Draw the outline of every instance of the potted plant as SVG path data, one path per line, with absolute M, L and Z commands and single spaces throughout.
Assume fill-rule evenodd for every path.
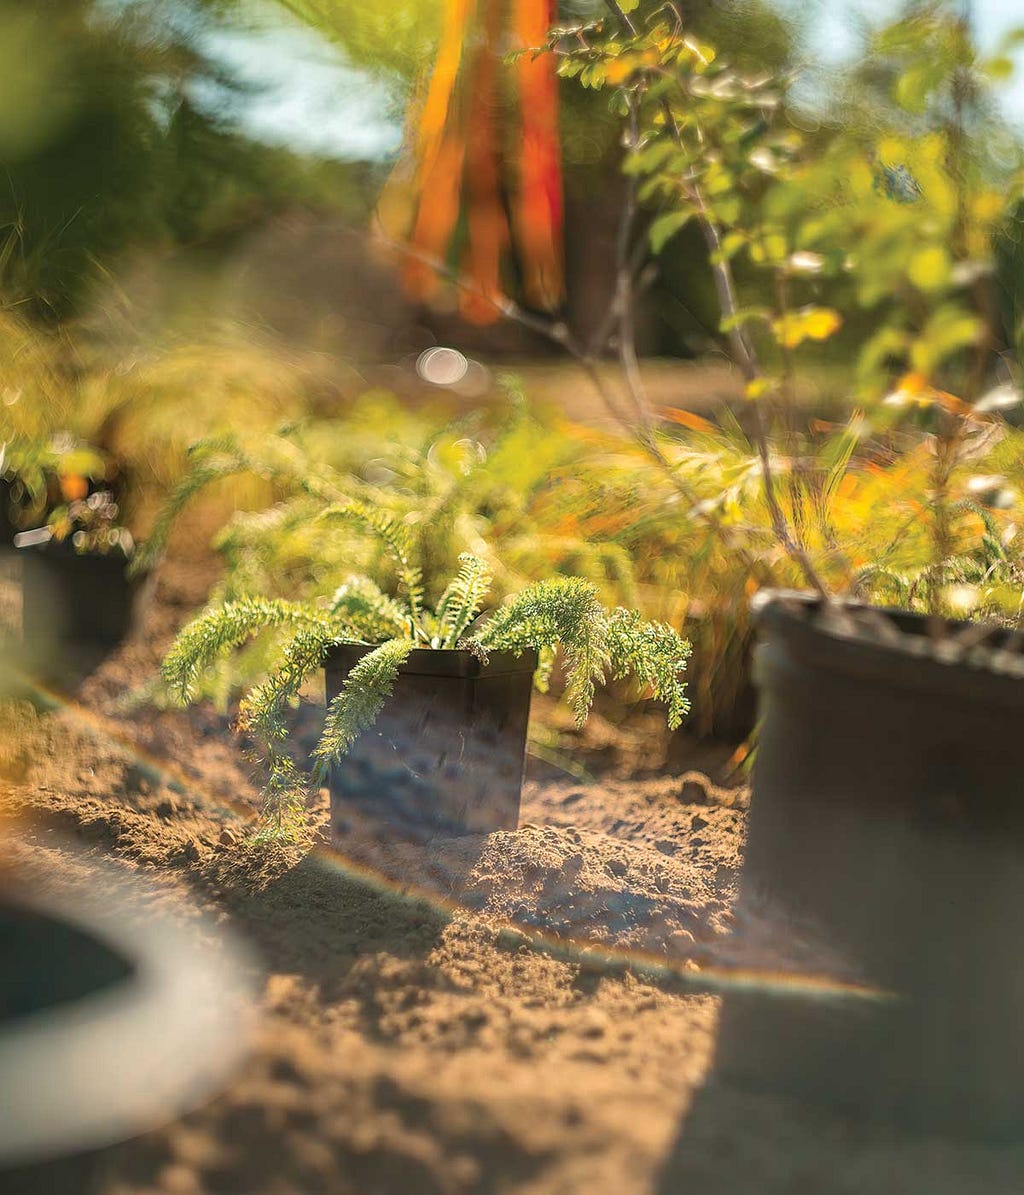
M 366 577 L 353 577 L 328 599 L 296 601 L 251 597 L 212 605 L 182 630 L 164 662 L 164 677 L 184 702 L 194 697 L 197 683 L 220 657 L 259 632 L 273 628 L 282 640 L 275 667 L 240 703 L 238 726 L 261 742 L 269 771 L 261 827 L 269 835 L 294 834 L 299 826 L 309 785 L 329 781 L 335 835 L 342 838 L 347 820 L 360 808 L 390 825 L 392 832 L 418 837 L 516 827 L 532 681 L 545 686 L 558 648 L 564 657 L 568 700 L 579 722 L 586 718 L 597 684 L 607 675 L 635 678 L 668 708 L 669 725 L 677 727 L 687 708 L 681 677 L 689 647 L 667 625 L 644 621 L 635 611 L 602 607 L 593 585 L 576 577 L 556 577 L 527 587 L 484 616 L 480 612 L 490 590 L 491 574 L 481 558 L 464 553 L 459 570 L 431 609 L 426 603 L 409 526 L 358 502 L 324 509 L 320 521 L 339 520 L 366 528 L 392 560 L 397 590 L 389 595 Z M 324 667 L 329 705 L 309 776 L 283 751 L 289 732 L 282 713 L 309 676 Z
M 30 436 L 7 426 L 0 449 L 0 543 L 10 545 L 16 532 L 30 528 L 54 508 L 100 489 L 112 490 L 114 485 L 113 469 L 99 451 L 63 431 L 48 437 Z
M 22 630 L 26 650 L 33 667 L 61 667 L 68 654 L 110 647 L 120 642 L 138 622 L 147 587 L 142 577 L 129 577 L 126 572 L 135 546 L 130 531 L 120 523 L 118 505 L 111 492 L 100 488 L 86 494 L 84 487 L 63 490 L 64 502 L 52 509 L 44 526 L 16 533 L 13 540 L 22 569 Z
M 33 437 L 9 430 L 0 455 L 0 533 L 13 548 L 21 577 L 23 638 L 29 663 L 33 669 L 63 669 L 71 655 L 89 655 L 120 642 L 140 615 L 143 578 L 130 579 L 125 573 L 135 547 L 130 531 L 121 523 L 114 469 L 102 453 L 65 432 L 49 437 Z
M 648 232 L 657 252 L 689 224 L 703 237 L 733 359 L 744 375 L 765 511 L 776 549 L 797 566 L 808 589 L 758 595 L 760 719 L 744 880 L 745 898 L 767 900 L 847 955 L 853 974 L 881 997 L 855 1011 L 823 1003 L 734 994 L 725 1001 L 716 1071 L 723 1077 L 870 1114 L 986 1132 L 1018 1127 L 1024 1106 L 1019 1062 L 1024 966 L 1012 947 L 1024 901 L 1024 819 L 1014 733 L 1024 705 L 1024 642 L 1019 633 L 1023 573 L 1015 530 L 1002 512 L 1020 502 L 1004 475 L 976 475 L 999 441 L 1017 446 L 1003 461 L 1012 472 L 1020 441 L 1001 418 L 1020 398 L 991 297 L 993 244 L 1020 189 L 1020 178 L 986 155 L 979 91 L 1010 68 L 1006 58 L 982 59 L 963 18 L 935 4 L 882 30 L 873 46 L 897 105 L 871 104 L 871 126 L 856 122 L 858 91 L 844 93 L 841 120 L 810 139 L 787 121 L 784 81 L 733 69 L 661 9 L 645 25 L 609 1 L 610 19 L 551 35 L 564 74 L 610 90 L 625 119 L 626 168 L 634 202 L 656 207 Z M 865 399 L 886 396 L 826 468 L 818 467 L 796 405 L 798 354 L 831 339 L 857 355 L 855 379 Z M 881 463 L 927 472 L 927 490 L 872 559 L 861 558 L 856 537 L 841 541 L 829 512 Z M 638 268 L 625 258 L 619 308 L 628 311 Z M 842 306 L 866 313 L 841 342 Z M 623 370 L 637 400 L 636 372 Z

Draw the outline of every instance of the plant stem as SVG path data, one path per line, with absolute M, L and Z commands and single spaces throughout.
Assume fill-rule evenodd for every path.
M 731 266 L 723 253 L 720 229 L 708 207 L 699 184 L 693 179 L 683 183 L 683 190 L 694 209 L 705 241 L 723 322 L 729 322 L 728 335 L 734 358 L 748 383 L 762 378 L 764 374 L 755 349 L 736 317 L 739 307 Z M 794 539 L 777 495 L 767 427 L 762 404 L 756 400 L 753 405 L 755 438 L 762 471 L 762 487 L 774 534 L 780 544 L 802 571 L 806 580 L 824 602 L 829 602 L 830 596 L 802 545 Z M 630 36 L 637 36 L 637 27 L 614 0 L 605 0 L 606 5 Z M 666 124 L 677 144 L 682 145 L 682 138 L 669 104 L 663 99 L 661 105 Z
M 614 0 L 605 0 L 606 6 L 630 35 L 634 37 L 637 36 L 638 31 L 636 26 L 629 15 L 623 11 L 619 4 Z
M 736 319 L 739 309 L 731 266 L 722 252 L 721 234 L 697 183 L 689 182 L 688 188 L 707 247 L 723 320 L 729 323 L 729 337 L 735 358 L 748 383 L 765 377 L 755 348 Z M 774 533 L 780 544 L 801 569 L 806 580 L 824 602 L 829 602 L 831 598 L 803 546 L 794 539 L 778 499 L 769 442 L 769 435 L 762 402 L 756 399 L 753 403 L 755 439 L 761 464 L 763 491 Z M 678 131 L 673 120 L 671 126 L 678 140 Z
M 803 498 L 807 491 L 805 469 L 795 418 L 795 396 L 796 366 L 792 348 L 783 342 L 780 346 L 781 363 L 781 405 L 784 421 L 784 431 L 788 441 L 789 466 L 787 474 L 790 504 L 795 539 L 802 547 L 806 546 Z M 778 315 L 784 324 L 790 310 L 788 281 L 782 269 L 776 268 L 773 278 Z

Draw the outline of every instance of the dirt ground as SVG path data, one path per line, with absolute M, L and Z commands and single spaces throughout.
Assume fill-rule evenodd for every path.
M 1024 1149 L 902 1135 L 763 1096 L 730 1091 L 714 1080 L 714 1050 L 722 977 L 729 968 L 821 967 L 822 951 L 802 945 L 766 914 L 736 907 L 748 794 L 716 786 L 699 773 L 630 779 L 615 769 L 588 783 L 539 770 L 527 784 L 520 830 L 432 843 L 427 850 L 356 835 L 339 852 L 321 844 L 285 857 L 240 845 L 255 796 L 247 766 L 224 721 L 210 710 L 159 710 L 124 698 L 151 674 L 173 628 L 202 596 L 205 574 L 182 567 L 164 575 L 145 630 L 64 698 L 41 693 L 3 707 L 0 746 L 3 857 L 23 883 L 42 892 L 94 888 L 100 862 L 141 883 L 185 924 L 201 910 L 252 947 L 261 1018 L 248 1060 L 211 1102 L 105 1154 L 100 1195 L 253 1195 L 494 1192 L 545 1193 L 943 1195 L 1024 1191 Z M 311 812 L 325 825 L 324 801 Z

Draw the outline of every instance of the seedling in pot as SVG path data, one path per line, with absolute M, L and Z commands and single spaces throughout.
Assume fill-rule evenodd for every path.
M 59 433 L 49 438 L 34 438 L 10 431 L 0 446 L 0 521 L 9 542 L 14 533 L 32 527 L 33 523 L 50 522 L 62 509 L 97 492 L 110 489 L 111 466 L 98 450 L 67 433 Z
M 579 723 L 583 723 L 604 677 L 633 677 L 667 707 L 668 725 L 678 727 L 687 707 L 682 674 L 690 647 L 667 624 L 646 621 L 634 610 L 604 608 L 592 584 L 578 577 L 556 577 L 526 587 L 481 618 L 492 580 L 485 561 L 464 553 L 459 570 L 432 607 L 426 602 L 409 527 L 364 504 L 348 503 L 326 509 L 321 520 L 354 522 L 370 532 L 390 557 L 397 581 L 395 593 L 387 593 L 367 577 L 354 577 L 329 598 L 296 602 L 252 597 L 213 605 L 183 629 L 164 662 L 164 678 L 184 702 L 194 699 L 200 679 L 224 656 L 254 635 L 270 629 L 281 639 L 276 664 L 268 676 L 243 696 L 237 724 L 261 743 L 269 772 L 260 825 L 260 834 L 292 836 L 299 830 L 308 789 L 330 779 L 336 805 L 344 799 L 337 771 L 358 756 L 372 770 L 370 755 L 361 755 L 368 734 L 382 718 L 399 717 L 401 727 L 389 741 L 393 770 L 427 778 L 432 792 L 441 792 L 446 780 L 464 792 L 458 828 L 487 828 L 486 819 L 474 821 L 460 768 L 484 775 L 489 733 L 501 738 L 481 688 L 465 708 L 462 731 L 451 728 L 458 711 L 444 706 L 443 688 L 427 700 L 411 678 L 447 676 L 484 685 L 491 678 L 535 671 L 537 687 L 545 688 L 558 650 L 563 657 L 567 699 Z M 290 731 L 283 715 L 309 677 L 323 665 L 342 678 L 328 705 L 323 729 L 308 774 L 285 751 Z M 516 722 L 518 745 L 505 751 L 509 759 L 518 751 L 520 775 L 513 778 L 517 798 L 526 731 L 527 702 Z M 431 750 L 431 735 L 458 733 L 464 746 L 455 754 Z M 411 732 L 402 707 L 411 703 L 420 711 Z M 437 712 L 442 731 L 420 716 Z M 507 825 L 507 806 L 498 821 Z
M 39 526 L 14 532 L 13 541 L 22 565 L 22 629 L 29 663 L 34 669 L 63 670 L 71 657 L 92 658 L 94 647 L 109 648 L 125 637 L 138 615 L 143 582 L 126 577 L 126 569 L 135 547 L 132 534 L 120 521 L 120 508 L 111 489 L 99 485 L 107 470 L 101 456 L 89 447 L 62 438 L 42 448 L 14 441 L 8 461 L 8 476 L 17 478 L 16 491 L 24 499 L 17 511 L 23 527 L 29 513 L 44 520 Z
M 65 546 L 80 555 L 119 555 L 124 558 L 130 557 L 134 549 L 134 540 L 129 530 L 119 524 L 119 507 L 110 490 L 97 490 L 87 496 L 77 496 L 52 511 L 44 527 L 15 534 L 15 547 Z

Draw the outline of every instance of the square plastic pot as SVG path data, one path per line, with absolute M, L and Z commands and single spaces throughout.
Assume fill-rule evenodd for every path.
M 150 588 L 146 578 L 129 578 L 126 574 L 127 562 L 122 554 L 79 554 L 62 546 L 17 549 L 22 579 L 22 630 L 26 654 L 31 665 L 49 669 L 60 664 L 65 657 L 105 651 L 117 646 L 138 624 Z
M 336 842 L 344 839 L 354 814 L 370 818 L 395 836 L 416 839 L 516 829 L 518 824 L 533 676 L 538 663 L 536 653 L 492 652 L 485 663 L 468 651 L 414 649 L 410 654 L 377 721 L 329 773 L 333 832 Z M 333 649 L 325 662 L 326 694 L 328 703 L 339 694 L 351 669 L 371 648 L 344 644 Z

